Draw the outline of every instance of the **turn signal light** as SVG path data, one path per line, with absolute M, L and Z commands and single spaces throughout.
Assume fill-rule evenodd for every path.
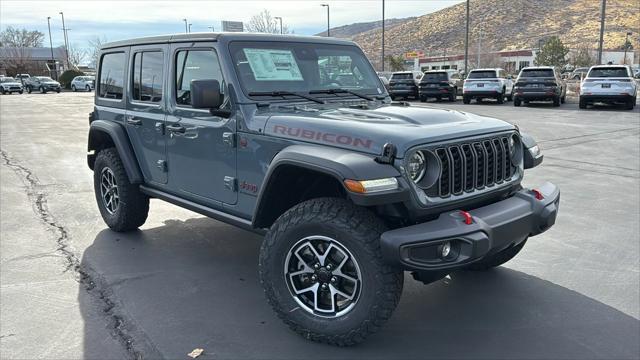
M 344 184 L 347 189 L 352 192 L 364 194 L 365 193 L 372 193 L 384 191 L 394 190 L 398 188 L 398 183 L 397 179 L 392 177 L 393 178 L 388 178 L 369 180 L 354 180 L 348 179 L 344 180 Z

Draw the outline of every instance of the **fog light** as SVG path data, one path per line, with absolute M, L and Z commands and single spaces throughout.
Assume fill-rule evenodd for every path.
M 448 256 L 451 252 L 451 243 L 448 241 L 444 243 L 441 248 L 441 257 L 444 258 L 448 257 Z

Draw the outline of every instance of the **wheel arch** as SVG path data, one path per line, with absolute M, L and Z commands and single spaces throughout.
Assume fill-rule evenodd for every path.
M 91 123 L 88 140 L 88 151 L 87 160 L 89 168 L 93 170 L 97 153 L 101 150 L 106 148 L 113 147 L 116 149 L 131 183 L 138 184 L 143 182 L 143 176 L 135 158 L 133 150 L 125 130 L 122 125 L 114 122 L 102 120 L 96 120 Z

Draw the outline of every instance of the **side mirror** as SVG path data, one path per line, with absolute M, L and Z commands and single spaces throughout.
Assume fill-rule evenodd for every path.
M 198 109 L 217 109 L 223 104 L 223 95 L 220 91 L 220 84 L 218 80 L 208 79 L 198 79 L 196 80 L 192 80 L 190 84 L 190 94 L 192 107 Z

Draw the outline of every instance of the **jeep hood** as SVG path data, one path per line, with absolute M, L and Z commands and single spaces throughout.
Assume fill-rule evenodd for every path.
M 397 157 L 404 157 L 405 152 L 413 146 L 514 129 L 514 126 L 504 121 L 493 118 L 480 116 L 460 111 L 423 107 L 385 105 L 371 109 L 358 109 L 346 107 L 319 110 L 315 109 L 274 111 L 270 109 L 265 127 L 265 134 L 272 136 L 336 147 L 344 148 L 372 154 L 380 154 L 384 143 L 393 143 L 398 149 Z

